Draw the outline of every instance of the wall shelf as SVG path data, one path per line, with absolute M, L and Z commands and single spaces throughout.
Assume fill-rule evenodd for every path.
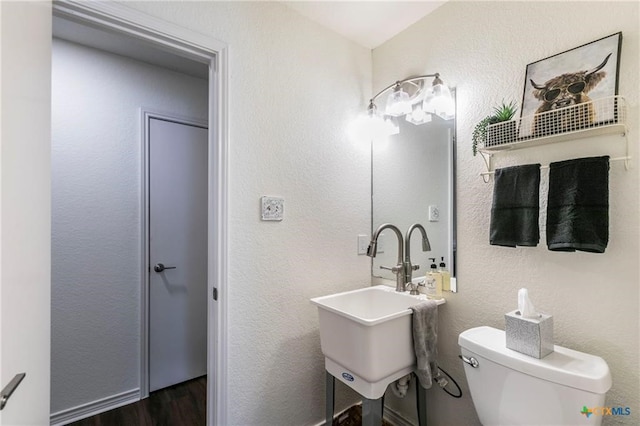
M 508 143 L 481 148 L 480 151 L 486 153 L 494 153 L 502 151 L 520 149 L 547 144 L 598 136 L 612 134 L 618 134 L 624 137 L 627 131 L 626 125 L 621 123 L 616 123 L 612 124 L 608 124 L 595 127 L 582 129 L 569 132 L 528 139 L 523 139 Z
M 628 167 L 629 155 L 627 117 L 627 105 L 625 99 L 620 96 L 614 96 L 594 100 L 587 102 L 523 117 L 519 119 L 488 125 L 486 143 L 477 150 L 484 156 L 488 154 L 489 160 L 485 159 L 488 171 L 481 175 L 492 174 L 491 156 L 502 152 L 585 138 L 607 135 L 618 134 L 625 137 L 626 143 L 626 156 L 614 160 L 625 160 L 625 167 Z

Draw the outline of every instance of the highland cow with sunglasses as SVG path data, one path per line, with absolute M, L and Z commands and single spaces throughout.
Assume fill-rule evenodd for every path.
M 591 101 L 587 94 L 606 76 L 606 72 L 600 70 L 605 66 L 611 55 L 610 53 L 600 65 L 591 70 L 563 74 L 548 80 L 543 86 L 530 80 L 531 84 L 536 89 L 532 92 L 536 98 L 542 101 L 542 105 L 537 109 L 532 128 L 533 135 L 537 137 L 560 132 L 570 131 L 586 127 L 594 123 L 595 115 Z M 570 108 L 565 108 L 585 103 L 584 107 Z

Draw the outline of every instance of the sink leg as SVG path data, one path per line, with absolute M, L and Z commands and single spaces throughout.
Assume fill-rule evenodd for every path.
M 362 411 L 362 426 L 382 426 L 382 414 L 383 398 L 381 398 L 374 400 L 363 398 Z
M 418 412 L 418 422 L 419 426 L 427 426 L 427 417 L 426 394 L 426 390 L 420 385 L 419 381 L 416 376 L 416 400 Z
M 328 372 L 326 372 L 326 421 L 325 426 L 332 426 L 333 422 L 334 409 L 335 397 L 334 399 L 335 391 L 335 378 Z

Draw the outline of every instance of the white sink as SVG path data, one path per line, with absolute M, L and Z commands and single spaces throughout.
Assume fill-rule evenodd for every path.
M 320 328 L 321 346 L 325 359 L 325 367 L 328 372 L 369 399 L 378 399 L 383 395 L 388 384 L 413 371 L 415 364 L 411 328 L 411 314 L 410 307 L 424 300 L 425 296 L 412 296 L 407 292 L 401 294 L 385 284 L 311 299 L 311 303 L 318 306 Z M 443 298 L 437 304 L 445 303 Z

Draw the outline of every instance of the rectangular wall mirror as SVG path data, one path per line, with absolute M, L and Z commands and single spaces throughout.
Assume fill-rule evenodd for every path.
M 403 119 L 399 121 L 399 134 L 372 142 L 372 233 L 380 224 L 391 223 L 397 226 L 404 234 L 413 223 L 421 223 L 426 229 L 432 250 L 428 252 L 422 252 L 420 232 L 413 232 L 411 244 L 411 262 L 421 268 L 413 272 L 413 278 L 424 276 L 433 261 L 429 260 L 434 257 L 438 266 L 443 259 L 453 278 L 456 276 L 455 260 L 456 255 L 455 162 L 456 150 L 455 119 L 446 120 L 434 115 L 430 122 L 419 125 L 411 124 Z M 378 254 L 372 261 L 372 276 L 395 281 L 395 276 L 391 271 L 379 268 L 395 266 L 397 262 L 397 238 L 393 232 L 384 230 L 378 241 Z

